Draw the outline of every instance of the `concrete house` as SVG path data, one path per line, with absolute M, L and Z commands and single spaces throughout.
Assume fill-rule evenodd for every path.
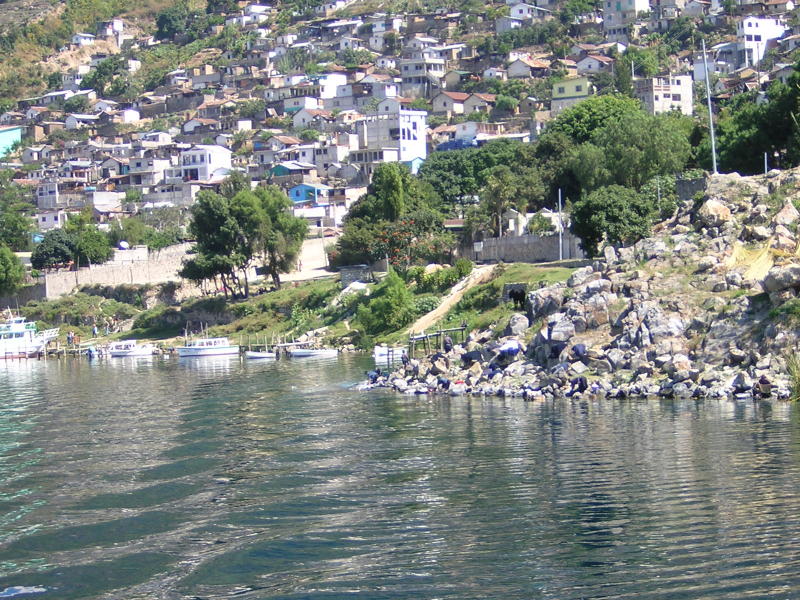
M 667 75 L 669 76 L 639 79 L 635 80 L 635 95 L 642 103 L 645 110 L 651 114 L 658 114 L 676 110 L 690 117 L 693 113 L 693 84 L 691 76 L 687 75 Z
M 589 78 L 584 76 L 560 81 L 553 84 L 551 102 L 551 114 L 556 115 L 565 109 L 578 103 L 587 98 L 595 92 Z
M 589 54 L 577 61 L 577 73 L 581 75 L 607 72 L 611 72 L 615 61 L 611 58 L 603 55 L 593 54 Z
M 230 150 L 216 145 L 196 145 L 180 153 L 180 164 L 183 181 L 210 181 L 223 179 L 231 169 L 231 160 L 232 154 Z
M 470 93 L 443 91 L 432 98 L 433 114 L 464 114 L 465 110 L 464 102 L 470 97 Z

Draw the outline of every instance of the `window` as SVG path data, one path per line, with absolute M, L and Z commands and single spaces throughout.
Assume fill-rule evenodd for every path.
M 575 87 L 575 91 L 578 92 L 582 92 L 582 85 L 576 85 Z
M 753 35 L 754 41 L 761 41 L 761 35 Z
M 563 87 L 558 87 L 557 92 L 557 93 L 561 94 L 565 93 L 565 88 Z
M 672 97 L 673 100 L 678 102 L 681 101 L 681 95 L 679 94 L 673 94 Z

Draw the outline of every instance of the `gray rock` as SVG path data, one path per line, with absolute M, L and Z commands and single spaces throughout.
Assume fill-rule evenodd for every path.
M 514 313 L 510 318 L 507 327 L 505 328 L 504 335 L 507 336 L 513 335 L 514 336 L 523 336 L 528 329 L 530 325 L 529 319 L 524 315 L 520 313 Z
M 594 275 L 594 271 L 591 266 L 587 266 L 574 271 L 567 281 L 567 286 L 571 288 L 577 287 L 585 283 Z
M 770 269 L 763 282 L 764 289 L 768 292 L 777 291 L 800 286 L 800 264 L 795 264 L 780 266 L 775 266 Z
M 618 262 L 619 258 L 617 253 L 613 246 L 607 245 L 603 251 L 603 255 L 606 263 L 612 265 Z
M 697 214 L 702 224 L 709 228 L 718 227 L 731 220 L 732 216 L 730 208 L 718 200 L 713 198 L 708 200 L 702 205 Z
M 549 335 L 550 341 L 565 342 L 572 338 L 575 334 L 575 328 L 570 319 L 563 318 L 553 323 Z
M 768 239 L 771 235 L 771 234 L 768 228 L 762 225 L 756 225 L 754 226 L 749 226 L 744 228 L 743 233 L 744 240 L 761 241 Z
M 773 217 L 772 222 L 775 225 L 781 225 L 786 226 L 797 222 L 800 218 L 800 214 L 791 202 L 787 202 L 777 214 Z
M 528 293 L 528 301 L 529 317 L 531 322 L 555 313 L 560 309 L 563 303 L 564 295 L 564 288 L 560 286 L 551 286 Z
M 719 264 L 719 260 L 716 256 L 708 255 L 701 258 L 698 262 L 697 271 L 700 272 L 704 272 L 714 268 Z

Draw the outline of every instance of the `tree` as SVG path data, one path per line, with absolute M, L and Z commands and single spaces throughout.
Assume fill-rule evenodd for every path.
M 497 237 L 501 237 L 503 233 L 503 214 L 510 209 L 523 209 L 518 194 L 518 187 L 516 178 L 509 167 L 505 165 L 498 165 L 492 169 L 487 179 L 486 186 L 481 195 L 481 203 L 486 213 L 492 215 L 492 233 Z
M 79 232 L 75 240 L 75 253 L 77 266 L 88 266 L 92 264 L 101 264 L 106 262 L 113 256 L 113 249 L 110 247 L 108 237 L 92 225 Z
M 510 96 L 504 95 L 500 95 L 496 97 L 495 110 L 502 112 L 512 112 L 516 111 L 519 101 L 515 98 Z
M 173 38 L 177 35 L 186 31 L 190 20 L 190 12 L 186 1 L 180 1 L 157 14 L 156 21 L 157 31 L 155 35 L 156 39 L 163 40 L 168 40 Z
M 262 263 L 264 270 L 272 279 L 276 287 L 281 287 L 280 274 L 288 272 L 292 269 L 300 252 L 308 230 L 307 222 L 302 218 L 294 216 L 291 212 L 292 202 L 278 186 L 258 187 L 255 194 L 260 202 L 260 206 L 265 217 L 260 231 L 260 244 Z
M 30 244 L 30 235 L 33 229 L 33 224 L 30 218 L 11 207 L 0 209 L 0 244 L 9 246 L 12 250 L 19 251 L 23 251 L 27 250 Z
M 368 333 L 373 334 L 391 330 L 397 330 L 410 323 L 414 316 L 412 296 L 406 285 L 392 268 L 384 279 L 376 288 L 369 303 L 359 307 L 356 318 Z
M 23 265 L 19 259 L 8 246 L 2 245 L 0 248 L 0 294 L 12 294 L 17 290 L 24 280 L 25 272 Z
M 403 167 L 397 163 L 382 163 L 374 170 L 372 181 L 367 191 L 378 198 L 382 205 L 382 217 L 389 221 L 394 221 L 401 215 L 404 209 L 404 184 L 402 171 Z
M 573 205 L 571 216 L 571 231 L 581 239 L 581 245 L 589 256 L 596 256 L 604 237 L 613 245 L 634 243 L 649 234 L 654 215 L 654 209 L 647 199 L 634 190 L 617 185 L 612 185 L 594 191 L 584 196 Z
M 238 11 L 238 3 L 234 0 L 208 0 L 206 10 L 207 13 L 212 14 L 229 14 Z
M 196 204 L 192 207 L 192 220 L 190 226 L 190 231 L 196 242 L 195 249 L 197 256 L 185 263 L 180 275 L 191 280 L 219 279 L 226 297 L 230 293 L 235 296 L 246 291 L 246 286 L 241 279 L 241 270 L 252 261 L 252 247 L 231 211 L 230 199 L 208 190 L 203 190 L 198 193 Z
M 73 95 L 64 102 L 64 110 L 69 113 L 85 113 L 89 108 L 89 101 L 86 95 L 81 94 L 79 95 Z
M 585 100 L 563 111 L 548 128 L 547 132 L 561 132 L 568 136 L 572 142 L 578 144 L 589 141 L 595 133 L 613 121 L 618 121 L 636 114 L 643 114 L 640 103 L 637 99 L 631 98 L 616 94 L 610 94 L 599 96 L 591 96 Z
M 56 266 L 69 264 L 74 259 L 75 251 L 75 244 L 73 238 L 62 229 L 53 229 L 45 234 L 41 242 L 37 245 L 32 254 L 31 259 L 31 264 L 33 268 L 39 270 Z

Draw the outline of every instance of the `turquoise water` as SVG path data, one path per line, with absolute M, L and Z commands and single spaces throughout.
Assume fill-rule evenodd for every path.
M 370 362 L 352 357 L 329 361 L 241 362 L 237 359 L 6 362 L 0 371 L 0 598 L 251 599 L 377 599 L 800 598 L 800 429 L 797 410 L 789 404 L 638 400 L 534 404 L 511 399 L 426 398 L 352 391 Z

